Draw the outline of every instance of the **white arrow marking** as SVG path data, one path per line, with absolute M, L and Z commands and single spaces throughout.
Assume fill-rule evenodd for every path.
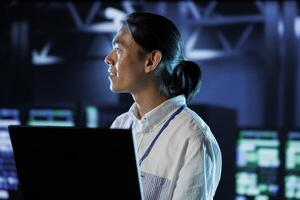
M 47 43 L 43 48 L 40 54 L 37 50 L 33 50 L 32 55 L 32 63 L 35 65 L 46 65 L 55 64 L 61 62 L 63 59 L 57 56 L 52 56 L 48 55 L 51 45 L 50 43 Z

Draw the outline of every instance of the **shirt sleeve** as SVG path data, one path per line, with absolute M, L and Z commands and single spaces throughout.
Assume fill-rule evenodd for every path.
M 212 200 L 217 186 L 220 178 L 221 166 L 221 153 L 219 147 L 215 141 L 211 141 L 204 137 L 200 135 L 196 135 L 188 139 L 188 143 L 185 155 L 183 160 L 183 164 L 180 170 L 173 194 L 172 200 L 180 200 L 184 199 L 189 200 Z

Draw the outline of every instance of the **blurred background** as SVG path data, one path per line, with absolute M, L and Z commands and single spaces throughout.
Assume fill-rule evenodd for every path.
M 0 4 L 0 199 L 22 200 L 10 141 L 7 130 L 9 124 L 91 127 L 109 127 L 115 117 L 128 110 L 133 101 L 130 95 L 112 93 L 109 89 L 107 67 L 103 60 L 111 49 L 111 41 L 126 14 L 136 11 L 148 11 L 163 15 L 173 20 L 181 31 L 185 47 L 185 57 L 196 62 L 201 66 L 203 74 L 202 89 L 189 105 L 193 109 L 208 123 L 219 143 L 223 154 L 223 174 L 215 198 L 217 200 L 237 200 L 300 199 L 300 57 L 299 52 L 300 42 L 300 4 L 295 1 L 248 1 L 244 3 L 232 2 L 222 3 L 214 1 L 195 2 L 191 1 L 149 2 L 141 1 L 121 1 L 110 3 L 106 1 L 73 1 L 61 3 L 54 2 L 50 3 L 7 1 Z

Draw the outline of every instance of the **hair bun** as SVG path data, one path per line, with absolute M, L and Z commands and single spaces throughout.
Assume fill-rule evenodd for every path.
M 181 90 L 182 92 L 185 96 L 188 102 L 196 93 L 197 93 L 200 87 L 202 73 L 200 68 L 196 63 L 192 61 L 182 60 L 176 67 L 173 74 L 173 77 L 176 84 L 176 88 Z

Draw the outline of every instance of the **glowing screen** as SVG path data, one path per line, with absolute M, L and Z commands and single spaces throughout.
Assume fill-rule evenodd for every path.
M 278 138 L 278 134 L 276 131 L 260 130 L 241 130 L 239 133 L 239 137 L 237 143 L 237 158 L 236 163 L 237 167 L 236 176 L 236 200 L 248 200 L 252 199 L 257 200 L 266 200 L 276 198 L 279 194 L 278 174 L 280 165 L 280 160 L 279 155 L 280 149 L 280 142 Z
M 15 164 L 12 147 L 8 131 L 8 126 L 11 125 L 20 125 L 20 121 L 19 112 L 17 109 L 5 108 L 0 108 L 0 199 L 8 199 L 9 197 L 9 190 L 17 190 L 18 188 L 18 182 L 16 169 Z

